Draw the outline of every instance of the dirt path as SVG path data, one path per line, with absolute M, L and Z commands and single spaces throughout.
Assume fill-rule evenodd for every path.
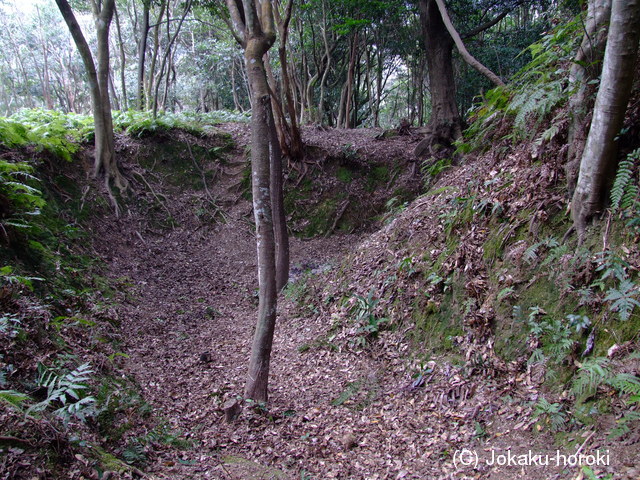
M 123 222 L 122 242 L 103 242 L 100 252 L 111 259 L 111 275 L 130 279 L 132 298 L 121 306 L 129 368 L 155 410 L 154 414 L 194 442 L 194 447 L 179 453 L 167 447 L 146 469 L 154 479 L 190 479 L 373 479 L 569 478 L 557 469 L 492 468 L 488 465 L 457 465 L 455 454 L 465 448 L 489 456 L 491 450 L 525 452 L 533 446 L 542 451 L 554 443 L 550 435 L 532 433 L 529 406 L 537 394 L 535 388 L 515 386 L 510 376 L 494 377 L 488 374 L 465 376 L 464 368 L 434 357 L 426 366 L 408 358 L 409 347 L 403 331 L 385 332 L 370 350 L 328 348 L 324 343 L 333 320 L 318 298 L 313 303 L 311 316 L 282 298 L 273 352 L 269 408 L 265 411 L 246 409 L 235 423 L 225 424 L 221 408 L 226 400 L 242 394 L 257 305 L 255 246 L 249 221 L 250 205 L 244 200 L 230 197 L 227 222 L 203 226 L 191 220 L 188 195 L 179 195 L 169 200 L 183 212 L 180 226 L 160 234 L 141 232 L 135 221 Z M 292 264 L 337 265 L 342 255 L 352 251 L 362 238 L 354 235 L 338 235 L 307 241 L 292 240 Z M 237 179 L 232 175 L 221 180 L 214 193 L 222 196 Z M 237 150 L 231 166 L 244 163 L 242 150 Z M 366 241 L 384 244 L 384 236 L 374 236 Z
M 166 420 L 172 428 L 183 433 L 198 446 L 183 453 L 185 458 L 175 458 L 175 450 L 171 450 L 150 469 L 159 478 L 244 478 L 249 472 L 260 477 L 261 467 L 243 459 L 254 457 L 252 450 L 262 447 L 269 452 L 269 442 L 246 436 L 248 424 L 223 425 L 221 406 L 225 400 L 242 393 L 257 310 L 257 290 L 255 241 L 249 221 L 250 203 L 226 189 L 237 182 L 238 174 L 223 177 L 211 188 L 218 199 L 233 206 L 226 210 L 226 221 L 202 228 L 189 217 L 189 193 L 166 198 L 179 209 L 179 226 L 160 234 L 145 231 L 143 218 L 126 219 L 119 223 L 120 232 L 105 233 L 105 241 L 99 243 L 98 250 L 110 260 L 110 275 L 131 283 L 128 301 L 120 306 L 125 342 L 124 351 L 129 355 L 128 368 L 141 387 L 148 402 L 153 405 L 155 416 Z M 328 265 L 357 241 L 358 235 L 343 235 L 306 241 L 291 240 L 292 265 L 295 273 L 296 265 Z M 297 351 L 300 339 L 310 329 L 288 323 L 281 317 L 273 364 L 284 363 Z M 272 402 L 276 409 L 292 410 L 291 395 L 298 396 L 298 392 L 280 378 L 282 374 L 275 366 L 272 376 Z M 243 151 L 239 147 L 231 161 L 231 171 L 243 163 Z

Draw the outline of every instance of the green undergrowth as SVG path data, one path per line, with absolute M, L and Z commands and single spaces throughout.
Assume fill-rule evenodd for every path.
M 151 410 L 142 397 L 140 389 L 121 369 L 128 356 L 121 351 L 120 318 L 113 305 L 126 297 L 130 283 L 127 278 L 109 279 L 104 276 L 104 266 L 93 249 L 90 225 L 98 219 L 114 214 L 107 200 L 87 185 L 84 169 L 75 156 L 90 135 L 87 117 L 38 111 L 25 111 L 9 119 L 0 119 L 0 148 L 4 154 L 0 166 L 0 400 L 3 406 L 0 422 L 8 443 L 0 445 L 5 469 L 17 478 L 30 468 L 46 471 L 58 478 L 65 478 L 72 465 L 86 477 L 100 478 L 107 470 L 130 474 L 147 463 L 157 445 L 164 444 L 182 448 L 179 432 L 173 432 L 151 417 Z
M 464 135 L 464 139 L 458 141 L 458 153 L 467 153 L 473 151 L 486 152 L 490 147 L 497 151 L 499 145 L 509 144 L 513 145 L 523 141 L 529 141 L 538 147 L 550 142 L 557 136 L 564 131 L 569 113 L 562 108 L 568 101 L 573 92 L 568 86 L 569 71 L 578 44 L 582 36 L 583 16 L 578 14 L 572 21 L 558 24 L 555 28 L 544 34 L 540 40 L 527 48 L 533 58 L 516 74 L 508 85 L 495 88 L 485 93 L 470 113 L 470 125 Z
M 135 138 L 149 137 L 176 130 L 181 130 L 194 135 L 214 134 L 219 135 L 216 125 L 227 122 L 248 122 L 250 118 L 248 114 L 220 111 L 204 113 L 181 113 L 161 112 L 154 118 L 150 112 L 129 110 L 127 111 L 114 111 L 113 120 L 115 130 L 123 132 Z

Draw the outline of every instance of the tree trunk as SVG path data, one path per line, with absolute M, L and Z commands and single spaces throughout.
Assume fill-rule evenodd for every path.
M 184 11 L 181 17 L 174 33 L 170 36 L 170 18 L 167 19 L 167 25 L 168 43 L 162 59 L 161 65 L 158 71 L 158 76 L 156 80 L 153 96 L 153 116 L 156 117 L 159 103 L 159 90 L 162 83 L 162 79 L 168 60 L 172 54 L 172 47 L 191 8 L 192 0 L 187 0 L 184 6 Z M 170 74 L 169 70 L 167 67 L 167 78 Z M 167 9 L 167 17 L 169 17 L 169 9 Z
M 110 183 L 111 179 L 120 190 L 126 189 L 128 181 L 121 175 L 116 162 L 115 155 L 113 129 L 109 93 L 109 28 L 115 6 L 115 0 L 106 0 L 100 10 L 96 5 L 94 13 L 97 35 L 97 70 L 92 54 L 79 25 L 71 8 L 66 0 L 56 0 L 59 9 L 68 27 L 81 56 L 86 69 L 92 100 L 95 134 L 94 177 L 104 173 L 107 190 L 111 196 Z M 118 208 L 115 199 L 111 197 L 118 214 Z
M 588 4 L 584 36 L 569 73 L 569 88 L 573 93 L 569 103 L 569 110 L 571 117 L 567 140 L 568 150 L 565 170 L 569 192 L 573 194 L 577 180 L 580 163 L 588 131 L 588 123 L 587 114 L 592 110 L 595 87 L 592 81 L 600 76 L 606 38 L 607 28 L 611 13 L 611 0 L 590 0 Z
M 150 8 L 151 0 L 143 0 L 143 7 L 142 22 L 140 32 L 140 37 L 138 43 L 138 54 L 137 77 L 136 107 L 138 110 L 142 110 L 145 104 L 144 97 L 144 81 L 145 63 L 149 26 Z
M 322 5 L 322 15 L 323 19 L 322 26 L 322 34 L 323 44 L 325 48 L 325 53 L 322 59 L 326 58 L 326 62 L 320 82 L 320 90 L 315 122 L 323 126 L 324 116 L 324 100 L 325 88 L 328 76 L 331 69 L 331 48 L 330 50 L 327 34 L 327 28 L 329 28 L 327 24 L 325 3 L 323 0 Z
M 259 291 L 259 300 L 258 319 L 254 336 L 247 383 L 245 387 L 245 396 L 254 400 L 264 402 L 268 401 L 268 380 L 271 352 L 276 319 L 277 295 L 275 247 L 270 184 L 270 144 L 269 117 L 271 113 L 270 97 L 266 88 L 266 78 L 261 78 L 264 73 L 264 67 L 255 52 L 259 48 L 248 46 L 246 56 L 249 80 L 253 97 L 253 105 L 251 125 L 251 149 L 253 186 L 252 188 L 258 259 Z
M 616 154 L 617 144 L 614 138 L 620 133 L 632 86 L 637 58 L 640 33 L 640 0 L 615 0 L 613 4 L 600 84 L 595 104 L 591 126 L 582 157 L 577 184 L 572 201 L 572 215 L 580 241 L 583 239 L 587 221 L 602 209 L 615 172 L 617 163 Z
M 160 5 L 160 10 L 155 24 L 153 28 L 153 49 L 150 66 L 146 76 L 145 85 L 146 98 L 145 103 L 147 110 L 152 108 L 151 107 L 153 96 L 153 86 L 156 73 L 156 66 L 160 48 L 160 28 L 162 24 L 162 19 L 167 8 L 168 0 L 161 0 Z
M 419 4 L 422 33 L 426 51 L 428 77 L 430 86 L 432 111 L 429 123 L 430 135 L 417 145 L 415 153 L 419 156 L 433 143 L 444 142 L 450 142 L 461 136 L 461 120 L 456 103 L 455 82 L 452 59 L 452 51 L 454 43 L 445 25 L 435 0 L 420 0 Z
M 465 61 L 472 67 L 485 76 L 497 86 L 503 86 L 504 82 L 495 74 L 471 55 L 466 48 L 460 36 L 454 27 L 449 17 L 443 0 L 435 0 L 440 13 L 441 18 L 449 34 L 453 40 L 459 52 Z
M 286 102 L 286 110 L 289 116 L 289 124 L 287 124 L 285 116 L 282 119 L 282 128 L 288 130 L 288 144 L 282 146 L 286 148 L 286 155 L 292 160 L 297 161 L 301 161 L 304 155 L 302 138 L 298 124 L 288 67 L 287 49 L 289 26 L 292 14 L 293 0 L 289 0 L 285 10 L 285 14 L 282 18 L 279 12 L 279 1 L 275 1 L 274 11 L 274 15 L 280 37 L 278 52 L 281 66 L 282 86 Z
M 275 328 L 277 301 L 276 258 L 275 250 L 276 236 L 273 215 L 279 215 L 278 198 L 278 180 L 274 180 L 274 175 L 283 175 L 278 169 L 278 143 L 276 138 L 269 90 L 263 57 L 275 41 L 275 28 L 271 2 L 251 0 L 226 0 L 231 17 L 232 32 L 237 40 L 244 48 L 245 62 L 252 100 L 251 141 L 252 187 L 258 261 L 259 293 L 258 319 L 254 337 L 245 392 L 245 396 L 259 402 L 266 402 L 268 398 L 268 381 L 271 352 Z
M 276 256 L 276 287 L 278 293 L 288 284 L 290 257 L 288 233 L 286 223 L 286 213 L 284 207 L 283 180 L 282 154 L 277 134 L 273 115 L 269 115 L 267 119 L 269 123 L 270 141 L 271 145 L 270 152 L 270 179 L 271 199 Z
M 125 73 L 126 65 L 126 56 L 120 23 L 117 7 L 114 11 L 114 16 L 115 16 L 118 39 L 119 52 L 120 58 L 120 81 L 122 92 L 122 110 L 128 110 L 128 97 L 127 93 Z
M 49 55 L 48 46 L 44 36 L 44 29 L 42 19 L 40 12 L 40 8 L 36 6 L 37 16 L 38 14 L 39 26 L 40 40 L 42 48 L 43 60 L 43 70 L 42 74 L 43 86 L 43 96 L 45 103 L 47 109 L 53 109 L 53 102 L 51 97 L 50 88 L 49 59 Z
M 353 97 L 354 82 L 355 66 L 358 55 L 358 46 L 359 38 L 358 33 L 356 30 L 353 35 L 350 56 L 350 61 L 348 70 L 346 87 L 347 87 L 345 102 L 344 127 L 347 129 L 352 128 L 353 125 L 351 117 L 351 113 Z

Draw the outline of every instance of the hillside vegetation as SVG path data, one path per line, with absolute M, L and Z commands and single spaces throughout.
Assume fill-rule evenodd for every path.
M 640 88 L 636 84 L 618 143 L 621 158 L 606 212 L 591 224 L 581 245 L 571 227 L 566 167 L 570 108 L 566 81 L 572 52 L 557 45 L 579 35 L 575 25 L 551 31 L 532 47 L 533 59 L 510 85 L 487 91 L 472 111 L 464 139 L 417 162 L 411 154 L 421 137 L 418 129 L 348 131 L 305 128 L 306 159 L 288 166 L 286 203 L 293 240 L 293 275 L 282 296 L 273 356 L 271 404 L 246 406 L 233 422 L 225 422 L 225 406 L 239 397 L 256 309 L 255 249 L 249 190 L 246 116 L 115 113 L 116 149 L 132 188 L 117 196 L 121 216 L 115 217 L 106 189 L 90 177 L 91 121 L 83 116 L 28 109 L 0 121 L 0 276 L 0 404 L 0 470 L 5 478 L 397 478 L 608 478 L 637 479 L 640 462 L 639 247 Z M 608 452 L 607 465 L 554 465 L 544 468 L 460 464 L 458 451 L 503 452 L 554 454 L 556 449 L 567 454 Z

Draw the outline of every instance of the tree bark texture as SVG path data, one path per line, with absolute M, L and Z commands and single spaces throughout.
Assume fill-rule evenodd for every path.
M 252 348 L 247 381 L 245 387 L 245 397 L 260 402 L 268 401 L 268 380 L 272 345 L 275 328 L 278 286 L 276 262 L 276 241 L 280 242 L 279 246 L 284 246 L 283 239 L 279 237 L 281 229 L 274 230 L 274 215 L 280 215 L 282 211 L 278 203 L 282 198 L 282 174 L 279 156 L 280 152 L 274 122 L 267 76 L 263 58 L 275 41 L 275 27 L 271 1 L 227 0 L 230 16 L 230 26 L 235 38 L 244 48 L 245 65 L 252 99 L 251 148 L 253 206 L 256 228 L 256 238 L 258 262 L 259 292 L 258 318 Z M 283 215 L 276 223 L 285 221 Z M 279 254 L 278 262 L 285 258 Z M 288 277 L 288 259 L 286 269 Z
M 592 93 L 596 91 L 591 81 L 600 77 L 607 34 L 607 28 L 611 13 L 611 0 L 589 0 L 583 38 L 569 73 L 569 87 L 573 92 L 569 102 L 569 110 L 571 117 L 567 142 L 568 146 L 567 159 L 565 170 L 569 192 L 573 194 L 576 185 L 579 168 L 589 126 L 587 115 L 593 108 Z
M 572 215 L 580 241 L 584 236 L 586 222 L 602 209 L 615 172 L 617 162 L 616 155 L 617 145 L 615 139 L 621 129 L 631 90 L 638 53 L 638 44 L 640 37 L 640 0 L 615 0 L 613 4 L 600 84 L 597 95 L 590 129 L 582 157 L 578 179 L 572 202 Z
M 444 23 L 437 4 L 434 0 L 420 0 L 419 5 L 423 38 L 426 52 L 428 77 L 431 94 L 431 117 L 429 123 L 430 135 L 416 147 L 416 154 L 421 155 L 423 151 L 427 149 L 431 142 L 446 141 L 451 141 L 461 136 L 461 120 L 456 102 L 455 81 L 452 58 L 452 52 L 454 43 Z
M 95 134 L 94 177 L 104 173 L 107 190 L 111 195 L 110 184 L 111 179 L 120 190 L 124 190 L 127 186 L 127 181 L 121 174 L 116 163 L 110 100 L 109 95 L 109 27 L 114 14 L 115 0 L 106 0 L 99 10 L 96 4 L 94 11 L 94 17 L 97 34 L 97 62 L 94 63 L 93 55 L 71 8 L 67 0 L 56 0 L 59 9 L 68 27 L 80 54 L 86 70 L 92 100 Z M 112 196 L 112 201 L 117 210 L 117 205 Z

